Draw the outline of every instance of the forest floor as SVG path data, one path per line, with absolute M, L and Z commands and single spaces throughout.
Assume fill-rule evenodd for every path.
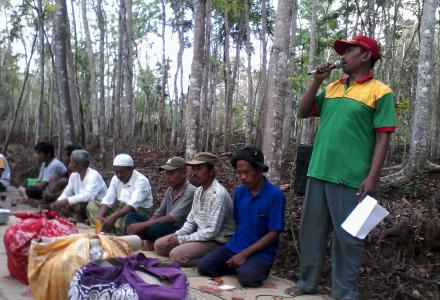
M 409 183 L 398 187 L 380 186 L 379 202 L 390 211 L 390 215 L 366 237 L 366 250 L 359 280 L 361 299 L 413 299 L 436 300 L 440 298 L 440 174 L 420 174 Z M 288 159 L 283 168 L 282 180 L 280 185 L 285 192 L 287 201 L 286 216 L 286 230 L 282 235 L 279 253 L 274 266 L 275 275 L 291 280 L 296 281 L 299 264 L 298 251 L 298 235 L 303 197 L 295 194 L 290 188 L 293 181 L 292 170 L 292 159 Z M 134 157 L 136 168 L 148 177 L 153 188 L 154 198 L 158 205 L 167 186 L 164 175 L 157 168 L 172 156 L 183 154 L 160 148 L 154 148 L 144 145 L 132 147 L 130 153 Z M 21 182 L 27 177 L 35 176 L 36 168 L 32 152 L 20 146 L 14 145 L 10 148 L 12 153 L 11 167 L 15 174 L 14 178 L 15 182 Z M 216 169 L 219 180 L 232 192 L 237 183 L 229 161 L 231 153 L 220 155 L 220 161 Z M 324 263 L 321 288 L 324 293 L 330 291 L 331 281 L 331 261 L 329 253 L 331 242 L 329 242 Z M 101 172 L 107 181 L 112 177 L 111 158 L 107 157 L 108 163 L 104 165 L 99 160 L 99 155 L 94 155 L 93 166 Z

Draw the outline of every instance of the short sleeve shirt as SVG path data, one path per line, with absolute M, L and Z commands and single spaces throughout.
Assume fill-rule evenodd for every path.
M 191 210 L 194 194 L 196 188 L 190 183 L 186 181 L 179 192 L 174 198 L 172 194 L 173 190 L 170 186 L 166 191 L 163 200 L 159 208 L 155 211 L 154 215 L 159 217 L 163 216 L 168 215 L 172 216 L 176 221 L 174 225 L 181 227 L 185 221 L 187 216 Z
M 45 161 L 41 166 L 38 178 L 39 183 L 40 182 L 49 182 L 50 179 L 54 177 L 62 177 L 66 175 L 67 169 L 62 162 L 57 159 L 58 158 L 53 158 L 51 162 L 46 166 L 46 165 Z
M 347 86 L 347 80 L 343 78 L 330 84 L 317 94 L 315 98 L 315 113 L 320 116 L 320 122 L 308 171 L 308 176 L 338 184 L 343 184 L 357 189 L 368 174 L 371 165 L 376 139 L 376 132 L 394 132 L 396 124 L 395 99 L 390 88 L 371 76 Z
M 284 230 L 284 222 L 285 200 L 283 192 L 269 181 L 265 180 L 264 184 L 256 196 L 253 195 L 250 190 L 243 185 L 239 186 L 235 191 L 234 196 L 234 218 L 236 222 L 236 229 L 230 241 L 225 245 L 227 249 L 235 253 L 239 253 L 259 240 L 270 231 L 276 231 L 280 232 Z M 279 246 L 279 241 L 274 241 L 270 246 L 256 253 L 254 253 L 272 264 L 274 260 Z

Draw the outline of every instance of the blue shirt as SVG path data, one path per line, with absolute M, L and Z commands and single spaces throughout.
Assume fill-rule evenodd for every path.
M 242 184 L 235 190 L 234 197 L 234 218 L 237 225 L 236 230 L 230 240 L 224 247 L 235 253 L 239 253 L 259 240 L 270 231 L 284 231 L 284 225 L 285 198 L 283 192 L 277 187 L 265 179 L 265 182 L 257 195 L 254 197 L 249 189 Z M 270 246 L 253 254 L 273 263 L 279 244 L 278 240 L 273 242 Z

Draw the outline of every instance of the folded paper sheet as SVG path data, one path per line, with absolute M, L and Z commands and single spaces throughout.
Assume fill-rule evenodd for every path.
M 341 226 L 342 228 L 355 237 L 362 239 L 364 239 L 371 230 L 381 221 L 386 217 L 389 213 L 385 208 L 378 204 L 377 200 L 371 197 L 372 196 L 367 196 L 364 200 L 359 203 L 346 219 Z

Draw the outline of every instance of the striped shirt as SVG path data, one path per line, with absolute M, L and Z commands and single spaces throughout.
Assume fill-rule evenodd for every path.
M 210 187 L 205 190 L 199 186 L 195 191 L 192 207 L 187 219 L 182 228 L 175 233 L 178 238 L 179 244 L 197 241 L 216 241 L 222 243 L 226 243 L 234 232 L 235 226 L 233 218 L 233 202 L 226 188 L 215 179 Z

